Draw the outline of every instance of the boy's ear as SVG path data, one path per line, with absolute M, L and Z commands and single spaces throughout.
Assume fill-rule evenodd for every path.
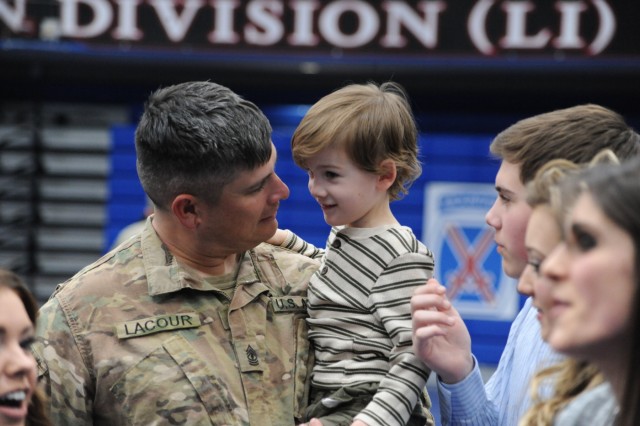
M 380 188 L 386 191 L 392 186 L 395 181 L 397 176 L 397 172 L 396 165 L 394 161 L 390 159 L 385 159 L 380 163 L 379 167 L 380 173 L 378 177 L 378 184 Z
M 197 211 L 197 200 L 194 196 L 187 194 L 179 194 L 173 201 L 171 205 L 172 212 L 181 224 L 187 228 L 194 229 L 199 225 L 199 217 Z

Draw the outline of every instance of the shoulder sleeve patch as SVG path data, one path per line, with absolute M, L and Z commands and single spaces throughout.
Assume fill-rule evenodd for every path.
M 299 296 L 284 296 L 280 297 L 272 297 L 270 301 L 272 308 L 275 313 L 298 312 L 306 312 L 307 308 L 307 298 Z

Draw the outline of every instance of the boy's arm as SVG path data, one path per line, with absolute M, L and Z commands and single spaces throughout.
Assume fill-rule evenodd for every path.
M 278 229 L 274 235 L 270 239 L 266 241 L 267 243 L 285 248 L 314 259 L 319 259 L 324 255 L 325 250 L 316 247 L 310 243 L 307 242 L 289 230 Z

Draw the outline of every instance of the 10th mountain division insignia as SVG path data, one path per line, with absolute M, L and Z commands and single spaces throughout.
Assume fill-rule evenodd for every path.
M 502 272 L 501 259 L 495 248 L 493 229 L 485 223 L 485 215 L 495 201 L 496 193 L 493 184 L 475 183 L 431 183 L 425 187 L 425 203 L 423 227 L 423 242 L 433 251 L 437 266 L 434 275 L 447 289 L 448 297 L 462 316 L 469 319 L 492 320 L 504 321 L 513 319 L 517 313 L 519 299 L 515 281 Z

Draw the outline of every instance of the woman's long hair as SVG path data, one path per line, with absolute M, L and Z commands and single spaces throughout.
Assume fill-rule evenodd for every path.
M 519 422 L 519 426 L 535 426 L 552 425 L 556 414 L 560 411 L 570 402 L 584 391 L 593 387 L 603 382 L 603 378 L 598 369 L 589 362 L 568 358 L 560 362 L 537 372 L 531 381 L 532 405 Z M 540 396 L 540 390 L 550 385 L 553 389 L 553 394 L 549 397 Z

